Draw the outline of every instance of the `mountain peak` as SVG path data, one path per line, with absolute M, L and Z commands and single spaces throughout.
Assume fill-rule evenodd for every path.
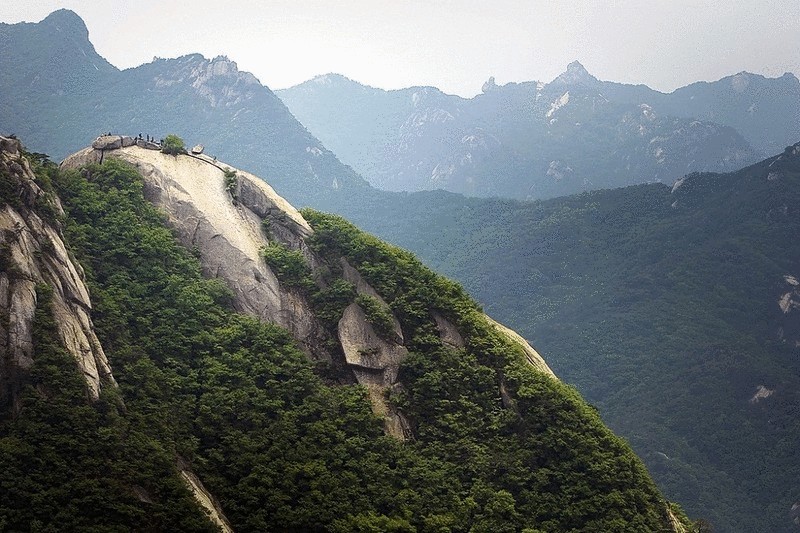
M 349 85 L 360 86 L 363 85 L 341 74 L 335 73 L 329 73 L 322 75 L 318 75 L 311 79 L 310 81 L 317 85 L 338 86 L 345 86 Z
M 795 74 L 787 71 L 782 75 L 780 79 L 784 79 L 783 80 L 791 83 L 796 85 L 796 84 L 800 83 L 800 81 Z
M 76 34 L 88 39 L 88 29 L 83 20 L 78 14 L 71 10 L 67 9 L 59 9 L 54 11 L 41 21 L 41 23 L 54 26 L 61 31 L 65 31 Z
M 561 74 L 552 81 L 551 84 L 577 85 L 590 86 L 598 84 L 599 80 L 590 74 L 582 64 L 577 60 L 570 63 L 567 67 L 566 71 Z
M 483 84 L 482 89 L 482 93 L 486 93 L 491 91 L 497 88 L 497 85 L 494 77 L 493 76 L 488 79 L 488 81 Z
M 580 72 L 584 73 L 588 76 L 588 72 L 582 64 L 577 60 L 574 61 L 568 64 L 567 68 L 567 72 Z

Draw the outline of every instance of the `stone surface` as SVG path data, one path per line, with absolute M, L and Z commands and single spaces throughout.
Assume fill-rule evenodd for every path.
M 344 257 L 339 260 L 343 270 L 343 278 L 355 286 L 357 293 L 364 294 L 373 298 L 387 311 L 391 314 L 393 322 L 393 330 L 395 343 L 403 345 L 405 341 L 401 325 L 399 321 L 391 310 L 390 306 L 386 302 L 369 283 L 366 282 L 357 270 L 349 264 Z
M 354 303 L 346 308 L 338 324 L 338 336 L 347 362 L 359 383 L 367 388 L 373 412 L 384 418 L 384 426 L 386 433 L 404 441 L 413 436 L 408 422 L 402 414 L 394 409 L 387 401 L 387 395 L 394 388 L 402 386 L 396 381 L 400 364 L 408 355 L 408 350 L 403 346 L 380 337 L 366 319 L 363 311 L 358 304 Z
M 234 307 L 239 311 L 279 325 L 288 329 L 310 357 L 331 360 L 324 346 L 327 335 L 316 319 L 306 299 L 296 291 L 283 288 L 261 256 L 260 249 L 270 243 L 262 228 L 262 217 L 267 217 L 286 245 L 305 247 L 304 238 L 312 233 L 311 228 L 298 212 L 264 182 L 248 173 L 237 170 L 237 199 L 235 203 L 225 187 L 223 170 L 228 165 L 186 155 L 174 156 L 134 146 L 113 151 L 113 156 L 134 165 L 144 178 L 146 198 L 167 213 L 169 223 L 185 247 L 197 249 L 200 253 L 204 274 L 222 279 L 234 292 Z M 68 157 L 61 165 L 74 168 L 98 160 L 102 152 L 89 148 Z
M 110 135 L 101 135 L 94 140 L 91 147 L 98 150 L 112 150 L 132 146 L 137 143 L 137 140 L 130 136 Z
M 199 504 L 206 510 L 211 521 L 225 533 L 233 533 L 233 529 L 216 498 L 207 490 L 199 478 L 191 471 L 187 468 L 179 465 L 179 471 L 184 482 L 188 487 Z
M 122 137 L 115 135 L 103 135 L 96 138 L 92 144 L 92 148 L 100 150 L 112 150 L 117 149 L 122 147 Z
M 361 307 L 354 303 L 346 308 L 338 325 L 338 336 L 344 352 L 347 363 L 369 372 L 373 375 L 374 383 L 389 386 L 396 383 L 399 366 L 408 354 L 408 350 L 403 346 L 395 342 L 388 341 L 379 336 L 367 320 Z
M 513 342 L 519 345 L 523 351 L 528 362 L 536 369 L 549 375 L 555 379 L 558 379 L 544 360 L 536 350 L 521 336 L 516 332 L 494 320 L 486 314 L 485 317 L 496 329 L 500 333 Z
M 444 343 L 456 348 L 463 348 L 466 346 L 463 338 L 457 327 L 440 313 L 436 311 L 432 311 L 432 316 L 435 320 L 440 337 Z
M 23 169 L 19 181 L 22 188 L 23 207 L 17 208 L 7 205 L 0 209 L 0 244 L 6 268 L 0 273 L 0 312 L 5 320 L 0 330 L 0 397 L 14 401 L 17 373 L 33 364 L 32 339 L 32 322 L 37 303 L 35 287 L 39 283 L 46 283 L 53 288 L 52 309 L 61 343 L 74 357 L 86 381 L 90 398 L 97 399 L 102 386 L 115 384 L 109 363 L 97 337 L 90 317 L 91 303 L 89 292 L 85 284 L 81 267 L 70 258 L 57 227 L 41 219 L 33 207 L 36 200 L 44 194 L 37 184 L 28 162 L 20 157 L 18 142 L 0 137 L 0 166 L 8 168 L 14 163 Z M 57 199 L 53 199 L 56 211 L 62 210 Z

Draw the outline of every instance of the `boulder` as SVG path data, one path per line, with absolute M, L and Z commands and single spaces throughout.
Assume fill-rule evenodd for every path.
M 94 140 L 92 144 L 92 148 L 99 150 L 111 150 L 118 149 L 122 147 L 123 137 L 114 135 L 103 135 L 98 137 Z

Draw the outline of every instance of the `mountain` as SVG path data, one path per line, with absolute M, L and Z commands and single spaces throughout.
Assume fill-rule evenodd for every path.
M 2 215 L 3 234 L 2 302 L 8 302 L 9 341 L 28 327 L 30 347 L 21 359 L 3 349 L 3 380 L 7 390 L 0 409 L 0 521 L 4 528 L 196 530 L 413 531 L 419 530 L 686 531 L 687 520 L 659 494 L 639 460 L 572 388 L 560 383 L 537 353 L 519 336 L 488 318 L 458 285 L 423 267 L 411 254 L 380 242 L 338 217 L 308 210 L 301 214 L 259 178 L 207 156 L 164 154 L 126 138 L 107 136 L 65 160 L 60 170 L 42 158 L 25 154 L 17 140 L 1 137 Z M 79 317 L 95 355 L 71 348 L 71 316 Z M 102 360 L 101 388 L 84 363 Z M 92 299 L 71 298 L 73 289 Z M 38 163 L 36 176 L 27 157 Z
M 798 509 L 800 472 L 794 459 L 800 427 L 796 414 L 800 408 L 798 294 L 800 175 L 800 142 L 755 165 L 730 174 L 697 173 L 686 176 L 671 187 L 661 184 L 641 185 L 537 202 L 467 198 L 442 191 L 377 197 L 348 209 L 351 219 L 365 229 L 416 252 L 431 267 L 457 279 L 484 304 L 487 311 L 532 340 L 560 378 L 575 384 L 615 430 L 627 437 L 668 497 L 682 503 L 690 514 L 707 518 L 718 532 L 794 532 L 792 509 Z
M 120 71 L 98 55 L 88 38 L 88 31 L 82 19 L 70 10 L 57 10 L 38 23 L 0 24 L 0 83 L 4 89 L 0 101 L 0 120 L 3 131 L 28 137 L 33 130 L 41 146 L 32 148 L 47 151 L 58 158 L 70 153 L 70 147 L 64 143 L 63 128 L 80 128 L 83 134 L 94 136 L 100 131 L 92 112 L 94 99 L 108 88 L 110 81 Z
M 194 136 L 186 141 L 207 145 L 213 154 L 248 168 L 258 167 L 259 173 L 290 197 L 313 193 L 323 196 L 337 189 L 356 190 L 367 185 L 363 179 L 336 160 L 335 156 L 301 126 L 276 96 L 250 73 L 239 71 L 235 62 L 223 57 L 208 59 L 196 54 L 173 59 L 157 59 L 140 67 L 119 71 L 97 54 L 88 39 L 88 32 L 82 20 L 70 10 L 58 10 L 37 24 L 0 24 L 0 82 L 5 89 L 0 97 L 0 129 L 37 142 L 31 148 L 61 159 L 101 132 L 122 132 L 162 138 L 169 133 Z M 65 129 L 75 136 L 64 136 Z
M 546 198 L 589 190 L 656 181 L 669 183 L 689 172 L 699 170 L 734 170 L 757 159 L 757 152 L 731 127 L 674 112 L 672 107 L 656 105 L 663 95 L 643 87 L 602 82 L 590 75 L 578 61 L 550 83 L 511 83 L 498 87 L 491 78 L 483 87 L 483 93 L 469 100 L 446 95 L 434 88 L 415 88 L 387 91 L 362 86 L 339 75 L 325 75 L 278 93 L 298 119 L 339 156 L 378 187 L 389 190 L 420 190 L 441 189 L 477 196 L 498 196 L 518 198 Z
M 400 159 L 404 153 L 412 152 L 428 158 L 421 143 L 434 137 L 446 143 L 447 123 L 460 116 L 465 99 L 445 94 L 432 87 L 418 87 L 397 91 L 386 91 L 362 85 L 340 75 L 328 74 L 313 79 L 290 90 L 278 91 L 280 98 L 296 108 L 294 112 L 320 139 L 325 138 L 325 144 L 343 160 L 359 163 L 358 173 L 369 177 L 373 185 L 386 189 L 397 189 L 393 175 L 402 171 Z M 341 134 L 345 132 L 352 137 L 346 139 Z M 408 180 L 416 179 L 409 174 Z
M 665 98 L 662 109 L 667 113 L 685 117 L 690 116 L 731 126 L 741 133 L 753 147 L 765 154 L 778 152 L 785 146 L 800 139 L 800 81 L 790 72 L 778 78 L 770 78 L 746 72 L 742 72 L 711 83 L 699 82 L 676 90 Z
M 38 159 L 24 157 L 20 141 L 0 136 L 0 176 L 2 180 L 2 204 L 4 208 L 0 221 L 2 240 L 0 244 L 0 284 L 2 291 L 0 303 L 3 318 L 2 331 L 2 364 L 0 368 L 0 401 L 18 414 L 21 409 L 17 397 L 19 387 L 17 375 L 29 369 L 33 363 L 37 340 L 33 323 L 37 310 L 39 288 L 43 285 L 51 287 L 48 304 L 55 318 L 55 332 L 65 348 L 75 360 L 86 382 L 88 396 L 97 400 L 102 387 L 115 384 L 107 358 L 96 336 L 90 315 L 92 307 L 81 266 L 70 256 L 61 234 L 58 218 L 64 215 L 59 200 L 54 194 L 48 175 L 40 167 L 41 178 L 36 180 L 33 168 L 37 168 Z
M 732 382 L 738 395 L 748 401 L 765 386 L 763 395 L 792 374 L 779 366 L 757 320 L 741 319 L 745 303 L 758 302 L 767 313 L 793 305 L 790 258 L 796 230 L 788 220 L 767 219 L 764 212 L 792 206 L 792 181 L 772 180 L 788 187 L 781 193 L 740 186 L 742 204 L 729 202 L 724 194 L 725 175 L 686 180 L 676 193 L 697 190 L 691 184 L 715 183 L 704 204 L 680 212 L 666 186 L 651 185 L 542 202 L 468 198 L 447 192 L 391 193 L 365 186 L 325 187 L 353 172 L 321 149 L 326 166 L 307 166 L 320 159 L 306 136 L 289 134 L 304 129 L 296 124 L 285 129 L 269 114 L 255 116 L 252 121 L 270 134 L 274 148 L 297 156 L 284 161 L 297 183 L 276 184 L 284 175 L 257 141 L 235 126 L 235 115 L 211 106 L 233 92 L 240 72 L 205 86 L 213 94 L 190 99 L 197 77 L 178 75 L 170 79 L 173 98 L 166 98 L 146 75 L 140 89 L 157 95 L 135 107 L 109 93 L 112 104 L 80 118 L 99 125 L 88 128 L 81 122 L 64 122 L 48 143 L 31 138 L 34 149 L 58 155 L 53 146 L 78 148 L 101 131 L 108 131 L 106 118 L 121 110 L 150 117 L 154 125 L 125 133 L 178 132 L 192 144 L 205 141 L 207 154 L 218 155 L 239 150 L 229 162 L 263 177 L 276 171 L 269 181 L 280 194 L 290 194 L 302 204 L 340 213 L 361 227 L 417 253 L 427 264 L 460 280 L 492 314 L 533 340 L 565 383 L 576 383 L 609 423 L 635 446 L 668 496 L 686 506 L 692 515 L 711 518 L 717 531 L 782 531 L 790 527 L 794 471 L 783 458 L 792 450 L 793 427 L 788 423 L 777 433 L 757 433 L 768 416 L 753 421 L 751 409 L 764 409 L 770 403 L 730 403 Z M 124 278 L 110 291 L 92 290 L 93 299 L 110 292 L 112 305 L 92 304 L 131 329 L 150 348 L 171 344 L 163 337 L 153 338 L 144 319 L 151 310 L 131 315 L 142 299 L 127 289 Z M 139 265 L 142 273 L 179 261 L 157 249 L 142 249 L 153 237 L 126 234 L 131 218 L 116 218 L 124 244 L 112 247 L 115 260 L 149 254 L 153 261 Z M 743 386 L 706 359 L 717 342 L 747 362 L 745 373 L 765 380 Z M 15 115 L 0 115 L 0 127 L 19 132 L 51 128 L 44 108 L 18 109 Z M 172 288 L 163 300 L 169 311 L 160 312 L 175 330 L 185 324 L 173 318 L 191 309 L 191 290 Z M 753 244 L 751 249 L 741 244 L 734 254 L 715 248 L 713 238 L 724 224 Z M 2 73 L 13 79 L 18 54 L 27 53 L 31 62 L 37 55 L 3 40 Z M 226 145 L 214 145 L 192 132 L 210 128 L 207 117 L 214 116 Z M 153 72 L 166 66 L 176 73 L 183 62 L 213 63 L 198 56 L 153 62 Z M 626 94 L 648 93 L 647 87 L 603 84 L 607 93 L 615 87 Z M 732 277 L 728 269 L 741 256 L 755 265 Z M 158 116 L 185 124 L 188 130 L 161 127 Z M 167 448 L 159 464 L 171 472 L 174 454 Z M 138 373 L 156 372 L 145 361 L 126 367 Z M 776 277 L 758 277 L 759 268 L 773 274 L 775 264 L 787 268 Z M 156 437 L 124 438 L 126 444 L 144 445 Z M 112 446 L 128 455 L 151 457 L 138 449 Z M 535 89 L 519 84 L 503 86 L 522 95 Z M 791 312 L 772 323 L 788 331 Z M 87 477 L 107 475 L 101 466 L 86 469 Z M 784 397 L 772 395 L 763 400 L 791 407 Z M 662 453 L 675 460 L 672 448 L 683 450 L 676 460 L 657 463 Z M 127 391 L 148 391 L 144 377 Z M 10 28 L 37 29 L 35 24 L 0 27 L 0 36 Z M 738 458 L 738 465 L 718 462 L 721 455 Z M 697 431 L 696 419 L 708 424 L 708 434 Z M 747 453 L 773 444 L 775 459 L 767 451 Z M 229 335 L 221 346 L 235 354 Z M 110 321 L 105 329 L 111 335 L 120 322 Z M 70 481 L 71 469 L 61 468 L 64 483 Z M 724 454 L 714 453 L 718 441 L 725 443 Z M 661 241 L 670 243 L 667 253 L 658 250 Z M 655 271 L 647 260 L 661 258 Z M 695 259 L 706 266 L 698 271 L 692 264 Z M 79 105 L 91 107 L 92 94 Z M 686 370 L 693 360 L 705 363 Z M 51 97 L 48 105 L 59 106 L 59 100 Z M 0 101 L 12 99 L 4 89 Z M 80 50 L 71 61 L 83 61 Z M 196 342 L 209 342 L 198 332 Z M 168 387 L 158 380 L 161 395 Z M 331 410 L 338 401 L 327 398 Z M 737 343 L 742 336 L 755 341 Z M 38 412 L 47 415 L 47 403 Z M 708 423 L 705 414 L 718 417 Z M 777 339 L 778 327 L 769 328 Z

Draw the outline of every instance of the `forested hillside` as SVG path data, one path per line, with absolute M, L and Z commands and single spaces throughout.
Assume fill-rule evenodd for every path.
M 441 192 L 397 196 L 344 207 L 357 224 L 418 253 L 427 264 L 462 281 L 490 313 L 532 339 L 559 376 L 577 386 L 611 426 L 626 436 L 669 496 L 685 504 L 690 513 L 707 517 L 718 531 L 792 531 L 790 509 L 800 498 L 795 448 L 800 429 L 796 415 L 800 406 L 797 293 L 800 248 L 797 243 L 800 197 L 800 148 L 796 145 L 763 162 L 732 174 L 693 174 L 673 188 L 658 184 L 589 193 L 544 202 L 488 201 Z
M 373 413 L 365 387 L 347 384 L 340 372 L 306 357 L 285 330 L 229 311 L 230 292 L 220 281 L 201 277 L 201 261 L 177 244 L 162 215 L 143 199 L 143 180 L 133 168 L 112 159 L 80 170 L 58 171 L 40 157 L 40 171 L 47 174 L 66 211 L 58 222 L 74 256 L 83 264 L 92 294 L 94 324 L 119 385 L 105 387 L 96 402 L 86 397 L 85 384 L 71 356 L 60 347 L 48 302 L 49 286 L 38 287 L 33 367 L 16 369 L 19 388 L 15 407 L 4 405 L 0 422 L 0 483 L 7 497 L 0 502 L 0 524 L 11 530 L 109 529 L 212 530 L 183 479 L 201 479 L 226 527 L 239 531 L 291 530 L 296 531 L 658 531 L 674 527 L 675 516 L 627 445 L 603 426 L 596 412 L 571 388 L 528 365 L 522 351 L 492 328 L 463 289 L 422 266 L 412 255 L 367 236 L 340 218 L 306 211 L 315 232 L 308 243 L 326 262 L 311 269 L 300 255 L 276 244 L 264 259 L 291 290 L 309 291 L 317 312 L 332 326 L 354 300 L 380 332 L 382 309 L 364 301 L 336 275 L 343 256 L 383 295 L 405 333 L 409 356 L 400 366 L 402 386 L 391 392 L 389 402 L 411 422 L 412 439 L 404 441 L 385 435 L 381 418 Z M 443 341 L 430 314 L 434 309 L 457 324 L 465 342 L 460 349 Z M 6 174 L 3 183 L 15 187 Z
M 428 265 L 461 281 L 489 313 L 534 341 L 564 383 L 574 383 L 610 424 L 632 443 L 670 499 L 682 502 L 693 516 L 710 518 L 718 531 L 783 531 L 791 528 L 792 502 L 800 501 L 792 455 L 797 438 L 795 393 L 797 278 L 795 156 L 787 152 L 777 173 L 772 159 L 739 173 L 694 175 L 672 194 L 668 185 L 648 185 L 539 202 L 465 198 L 445 192 L 396 194 L 373 190 L 297 122 L 270 91 L 224 56 L 210 60 L 197 55 L 161 60 L 122 72 L 110 65 L 92 48 L 85 25 L 73 12 L 61 10 L 37 24 L 0 25 L 0 130 L 24 135 L 31 148 L 60 158 L 105 131 L 161 136 L 171 131 L 183 134 L 189 144 L 205 143 L 205 153 L 259 174 L 298 205 L 338 213 L 370 232 L 414 251 Z M 797 126 L 795 111 L 776 95 L 791 96 L 798 80 L 787 74 L 778 81 L 739 74 L 712 84 L 697 84 L 675 93 L 682 96 L 675 108 L 651 108 L 658 115 L 676 116 L 702 108 L 718 123 L 738 116 L 757 138 L 769 143 L 786 142 L 784 126 Z M 635 102 L 652 92 L 645 87 L 615 84 L 582 77 L 585 86 L 600 83 L 605 98 L 637 104 L 631 127 L 647 126 L 648 110 Z M 536 93 L 536 84 L 487 86 L 483 100 L 501 108 Z M 592 92 L 582 88 L 548 118 L 568 117 L 571 110 L 592 108 Z M 141 294 L 121 292 L 122 304 L 110 303 L 108 317 L 130 320 L 127 309 L 141 304 Z M 304 273 L 303 265 L 273 249 L 271 257 L 289 272 Z M 421 90 L 419 103 L 444 107 L 436 90 Z M 568 90 L 555 84 L 553 99 L 541 101 L 544 115 Z M 155 509 L 147 513 L 165 527 L 179 519 Z M 593 155 L 617 157 L 602 148 L 585 159 L 589 174 L 598 164 Z M 42 464 L 42 472 L 59 472 L 66 481 L 69 471 Z M 129 261 L 131 254 L 121 246 L 113 260 Z M 190 305 L 174 301 L 179 289 L 170 289 L 168 305 Z M 139 481 L 149 494 L 167 490 Z M 513 166 L 492 168 L 496 175 L 516 171 Z M 182 306 L 164 311 L 169 316 L 185 312 Z M 122 435 L 137 443 L 136 429 Z M 217 322 L 204 322 L 201 329 L 212 331 Z M 338 285 L 346 299 L 353 295 L 346 286 Z M 84 247 L 77 233 L 74 250 Z M 364 106 L 378 105 L 364 95 Z M 1 191 L 16 198 L 14 187 Z M 102 298 L 97 283 L 91 295 Z M 164 336 L 151 344 L 173 342 Z M 553 177 L 566 170 L 555 165 Z M 703 151 L 692 143 L 680 146 Z M 89 479 L 98 474 L 87 466 Z

